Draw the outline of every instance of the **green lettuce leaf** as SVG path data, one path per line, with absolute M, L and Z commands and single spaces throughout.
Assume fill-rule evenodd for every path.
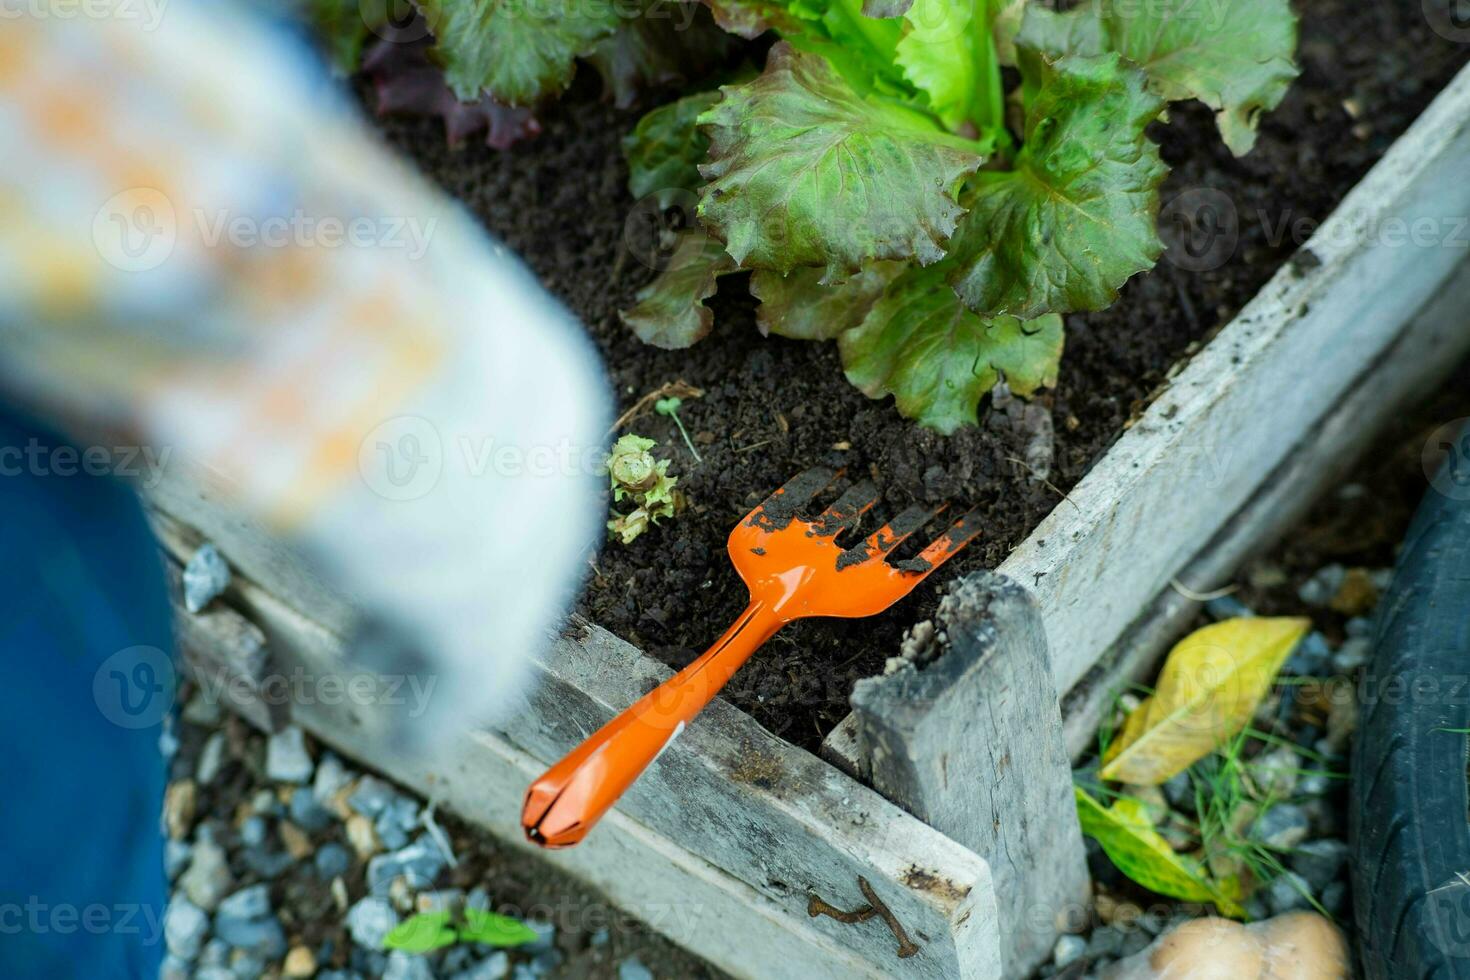
M 652 110 L 642 117 L 632 131 L 623 138 L 622 146 L 629 171 L 629 189 L 635 200 L 659 192 L 661 207 L 669 206 L 676 191 L 697 192 L 704 182 L 697 165 L 708 155 L 709 139 L 695 126 L 699 115 L 715 104 L 721 96 L 716 90 L 690 95 Z
M 524 105 L 564 89 L 572 79 L 575 58 L 587 54 L 598 40 L 612 33 L 620 24 L 613 4 L 583 2 L 579 0 L 422 0 L 420 7 L 436 40 L 435 59 L 443 66 L 447 83 L 461 101 L 477 101 L 484 92 L 507 105 Z
M 803 340 L 829 340 L 858 325 L 875 302 L 881 297 L 889 282 L 903 272 L 905 265 L 899 262 L 878 262 L 862 270 L 844 282 L 828 286 L 820 284 L 821 270 L 812 268 L 797 269 L 785 277 L 767 270 L 759 270 L 751 276 L 750 291 L 760 302 L 757 312 L 757 325 L 763 335 L 774 335 Z
M 715 293 L 719 276 L 735 271 L 735 265 L 720 245 L 697 228 L 680 232 L 667 266 L 655 279 L 636 293 L 637 302 L 630 310 L 620 311 L 620 318 L 645 343 L 664 349 L 682 349 L 691 346 L 706 335 L 713 326 L 713 313 L 702 302 Z
M 1003 374 L 1015 394 L 1032 395 L 1039 387 L 1054 385 L 1063 345 L 1062 317 L 1053 315 L 1026 322 L 1010 317 L 984 318 L 967 309 L 946 283 L 944 266 L 925 269 L 910 268 L 890 284 L 884 296 L 875 302 L 859 326 L 840 335 L 839 346 L 847 378 L 868 396 L 878 398 L 892 394 L 900 413 L 944 434 L 977 422 L 978 405 Z
M 1116 52 L 1145 71 L 1153 88 L 1168 101 L 1196 98 L 1217 111 L 1217 122 L 1226 145 L 1238 156 L 1253 148 L 1258 114 L 1277 107 L 1298 71 L 1293 59 L 1297 41 L 1297 21 L 1287 0 L 1161 0 L 1129 7 L 1095 2 L 1062 15 L 1032 4 L 1025 14 L 1021 39 L 1052 55 Z
M 922 265 L 937 261 L 962 211 L 953 195 L 959 180 L 977 169 L 984 159 L 975 142 L 948 134 L 928 115 L 891 103 L 862 97 L 819 56 L 799 51 L 784 42 L 772 47 L 764 73 L 749 83 L 722 88 L 723 99 L 698 119 L 711 138 L 710 162 L 700 169 L 709 182 L 700 200 L 699 215 L 741 266 L 787 272 L 801 266 L 823 266 L 830 283 L 876 259 L 916 258 Z
M 805 10 L 795 3 L 766 0 L 705 0 L 718 26 L 726 31 L 747 39 L 754 39 L 768 30 L 775 29 L 787 34 L 802 31 L 802 20 L 819 20 L 820 10 Z
M 988 0 L 915 0 L 904 15 L 902 39 L 896 45 L 895 58 L 908 81 L 925 96 L 928 106 L 952 132 L 958 130 L 965 123 L 973 124 L 977 132 L 995 132 L 1003 123 L 1003 94 L 995 45 L 991 36 Z
M 1123 64 L 1115 53 L 1096 57 L 1067 56 L 1050 63 L 1019 46 L 1023 75 L 1035 87 L 1026 109 L 1025 134 L 1014 172 L 982 172 L 973 179 L 961 201 L 970 209 L 950 241 L 950 282 L 969 307 L 985 315 L 1007 314 L 1028 319 L 1052 312 L 1101 309 L 1111 303 L 1128 277 L 1151 267 L 1163 249 L 1155 231 L 1159 185 L 1167 170 L 1143 130 L 1161 109 L 1161 100 L 1147 89 L 1142 72 Z

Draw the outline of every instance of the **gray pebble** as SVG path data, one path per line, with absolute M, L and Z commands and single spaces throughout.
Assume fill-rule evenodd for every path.
M 1305 880 L 1314 894 L 1320 894 L 1327 885 L 1338 879 L 1349 858 L 1349 848 L 1342 840 L 1323 839 L 1304 842 L 1297 847 L 1290 859 L 1290 867 Z
M 320 847 L 315 856 L 314 861 L 317 873 L 325 881 L 347 873 L 351 865 L 351 857 L 346 848 L 335 842 L 328 842 Z
M 175 894 L 166 909 L 163 926 L 166 946 L 169 952 L 186 961 L 191 961 L 198 957 L 210 928 L 210 920 L 206 912 L 182 895 Z
M 331 824 L 333 817 L 320 803 L 312 787 L 303 787 L 294 791 L 290 799 L 289 812 L 291 821 L 300 828 L 310 833 L 315 833 L 323 830 Z
M 352 781 L 354 775 L 334 753 L 326 752 L 317 767 L 312 786 L 314 796 L 318 802 L 324 803 L 332 800 L 340 790 Z
M 1188 772 L 1181 772 L 1164 783 L 1162 788 L 1170 806 L 1183 813 L 1194 814 L 1196 805 L 1195 794 L 1193 782 Z
M 431 888 L 446 863 L 442 853 L 434 842 L 425 835 L 413 843 L 393 853 L 375 856 L 369 862 L 367 872 L 368 887 L 371 893 L 377 895 L 386 895 L 393 879 L 401 875 L 405 877 L 411 889 L 416 891 Z
M 183 719 L 192 724 L 206 728 L 213 728 L 219 724 L 222 716 L 220 707 L 217 701 L 207 696 L 204 692 L 200 691 L 193 696 L 185 706 L 182 715 Z
M 1366 638 L 1371 637 L 1374 629 L 1374 620 L 1369 617 L 1355 617 L 1348 620 L 1344 625 L 1344 629 L 1348 637 L 1357 638 Z
M 286 937 L 280 923 L 272 917 L 250 920 L 217 916 L 215 924 L 216 935 L 234 948 L 246 950 L 268 960 L 277 959 L 284 955 L 287 949 Z
M 333 970 L 321 972 L 316 975 L 316 980 L 363 980 L 362 975 L 354 971 L 348 970 Z
M 594 947 L 600 948 L 607 945 L 610 940 L 610 931 L 606 928 L 599 928 L 593 932 L 590 938 L 590 944 Z
M 1311 631 L 1302 640 L 1284 663 L 1280 673 L 1286 676 L 1321 676 L 1326 674 L 1332 659 L 1332 651 L 1325 637 L 1320 632 Z
M 1310 889 L 1306 881 L 1293 872 L 1286 872 L 1273 880 L 1266 891 L 1266 901 L 1273 915 L 1310 908 Z
M 1053 949 L 1053 964 L 1059 968 L 1065 967 L 1081 958 L 1087 948 L 1087 941 L 1080 936 L 1072 935 L 1063 935 L 1057 941 Z
M 508 955 L 502 951 L 497 951 L 479 963 L 454 975 L 452 980 L 503 980 L 510 972 L 510 964 Z
M 1291 849 L 1306 839 L 1310 832 L 1310 820 L 1301 807 L 1287 803 L 1280 803 L 1271 807 L 1253 821 L 1249 832 L 1252 839 L 1270 847 L 1282 850 Z
M 346 926 L 355 943 L 372 951 L 380 950 L 388 933 L 399 924 L 399 917 L 397 913 L 385 898 L 370 896 L 362 899 L 350 908 L 346 920 Z
M 1132 928 L 1124 932 L 1124 938 L 1120 956 L 1125 957 L 1130 956 L 1146 948 L 1153 940 L 1153 936 L 1141 928 Z
M 267 964 L 261 957 L 247 950 L 237 948 L 231 958 L 231 973 L 239 980 L 259 980 L 265 973 Z
M 230 955 L 230 947 L 221 939 L 211 939 L 205 946 L 199 961 L 200 967 L 227 967 Z
M 1331 789 L 1332 781 L 1329 775 L 1316 771 L 1312 771 L 1300 776 L 1297 785 L 1297 791 L 1303 795 L 1316 797 L 1325 795 Z
M 653 980 L 653 974 L 635 955 L 619 963 L 618 972 L 619 980 Z
M 371 819 L 376 819 L 380 813 L 392 803 L 397 794 L 395 790 L 385 782 L 368 774 L 361 779 L 347 801 L 352 810 Z
M 271 735 L 267 743 L 266 772 L 268 778 L 275 781 L 302 784 L 312 780 L 314 765 L 306 749 L 302 730 L 297 726 L 291 725 Z
M 1346 904 L 1347 884 L 1343 881 L 1334 881 L 1323 889 L 1320 901 L 1324 909 L 1330 914 L 1336 916 L 1342 913 Z
M 201 833 L 195 845 L 189 866 L 180 877 L 179 884 L 190 901 L 207 911 L 213 911 L 233 886 L 234 880 L 229 869 L 225 852 L 209 835 Z
M 483 911 L 491 911 L 491 901 L 487 891 L 482 885 L 472 888 L 466 897 L 465 908 Z
M 1226 595 L 1206 601 L 1204 605 L 1206 613 L 1212 618 L 1217 621 L 1229 619 L 1254 617 L 1255 613 L 1239 599 L 1233 595 Z
M 159 980 L 192 980 L 193 972 L 189 963 L 175 955 L 171 953 L 165 956 L 160 966 L 159 975 Z
M 188 842 L 169 839 L 164 843 L 164 863 L 166 874 L 170 882 L 175 882 L 188 866 L 192 858 L 193 848 Z
M 201 785 L 209 785 L 213 783 L 222 768 L 226 743 L 223 732 L 213 732 L 205 742 L 199 756 L 195 769 L 195 781 Z
M 294 860 L 289 853 L 266 846 L 244 849 L 241 853 L 241 859 L 248 868 L 264 879 L 273 880 L 294 864 Z
M 1124 944 L 1124 937 L 1121 932 L 1110 926 L 1102 926 L 1094 930 L 1088 940 L 1086 948 L 1086 954 L 1089 959 L 1096 959 L 1103 956 L 1115 957 L 1119 956 Z
M 1372 643 L 1370 638 L 1364 637 L 1350 637 L 1344 641 L 1332 658 L 1333 669 L 1340 673 L 1350 673 L 1366 664 L 1372 652 Z
M 386 967 L 383 974 L 383 980 L 434 980 L 434 973 L 427 960 L 421 955 L 411 954 L 401 950 L 394 950 L 388 955 Z
M 213 966 L 200 969 L 194 975 L 194 980 L 238 980 L 234 971 L 227 967 L 215 967 Z
M 268 886 L 264 884 L 257 884 L 235 892 L 221 902 L 218 911 L 219 916 L 240 919 L 253 919 L 271 915 L 272 908 Z
M 260 847 L 265 841 L 268 835 L 268 826 L 262 817 L 255 815 L 246 819 L 240 828 L 240 837 L 243 844 L 252 847 Z
M 179 747 L 179 740 L 170 723 L 173 719 L 165 718 L 165 726 L 159 735 L 159 751 L 165 761 L 171 761 L 177 754 Z
M 553 949 L 557 929 L 553 923 L 534 920 L 528 920 L 524 923 L 537 934 L 537 938 L 526 943 L 520 948 L 528 952 L 536 952 Z
M 189 612 L 197 614 L 228 587 L 230 580 L 230 571 L 228 565 L 212 543 L 205 543 L 195 551 L 186 564 L 182 577 L 185 605 Z
M 1331 564 L 1320 569 L 1298 588 L 1298 596 L 1305 604 L 1319 608 L 1327 606 L 1340 590 L 1346 575 L 1346 569 L 1340 564 Z
M 361 946 L 354 946 L 350 955 L 350 965 L 356 971 L 368 977 L 381 977 L 386 967 L 387 957 L 385 953 L 379 949 L 368 949 Z

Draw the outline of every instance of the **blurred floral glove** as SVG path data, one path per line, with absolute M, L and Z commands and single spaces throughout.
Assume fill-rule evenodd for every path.
M 227 5 L 170 4 L 149 21 L 144 5 L 120 3 L 105 17 L 77 17 L 75 4 L 35 2 L 0 28 L 0 141 L 8 156 L 0 178 L 0 381 L 12 395 L 91 424 L 129 428 L 166 463 L 163 484 L 203 485 L 294 542 L 378 626 L 356 646 L 378 672 L 409 671 L 432 690 L 417 730 L 434 734 L 489 719 L 513 701 L 550 629 L 569 600 L 602 524 L 596 463 L 606 423 L 604 377 L 579 325 L 453 203 L 383 148 L 300 43 Z

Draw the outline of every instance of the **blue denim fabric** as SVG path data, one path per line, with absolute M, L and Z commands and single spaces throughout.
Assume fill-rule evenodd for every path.
M 157 743 L 174 694 L 170 617 L 159 555 L 134 494 L 120 481 L 83 473 L 70 456 L 66 441 L 0 409 L 0 702 L 0 976 L 20 978 L 155 978 L 163 955 L 162 918 L 167 898 L 159 820 L 166 773 Z

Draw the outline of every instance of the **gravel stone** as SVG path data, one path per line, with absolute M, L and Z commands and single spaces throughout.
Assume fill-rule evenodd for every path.
M 1059 969 L 1067 966 L 1081 958 L 1086 950 L 1087 942 L 1083 937 L 1075 935 L 1063 935 L 1057 941 L 1053 950 L 1053 964 Z
M 347 873 L 351 865 L 351 856 L 345 847 L 335 842 L 328 842 L 320 847 L 315 855 L 314 862 L 318 874 L 324 881 Z
M 223 765 L 226 741 L 223 733 L 216 731 L 206 740 L 196 763 L 195 778 L 200 785 L 211 785 L 217 777 Z
M 399 924 L 399 916 L 385 898 L 370 896 L 362 899 L 349 910 L 346 920 L 346 926 L 355 943 L 371 951 L 379 951 L 388 933 Z
M 212 836 L 200 833 L 194 847 L 192 859 L 187 870 L 180 876 L 179 885 L 190 901 L 207 911 L 215 910 L 224 896 L 233 888 L 234 880 L 229 868 L 225 851 L 214 840 Z
M 267 742 L 266 773 L 268 778 L 275 781 L 301 784 L 311 782 L 314 766 L 305 746 L 303 732 L 298 726 L 292 725 L 272 734 Z
M 217 916 L 215 924 L 216 934 L 235 949 L 243 949 L 266 960 L 275 960 L 281 958 L 287 950 L 286 936 L 279 922 L 271 917 L 256 919 L 245 919 Z
M 401 950 L 394 950 L 389 954 L 382 980 L 434 980 L 434 974 L 427 960 L 421 955 L 411 954 Z
M 1346 569 L 1340 564 L 1330 564 L 1320 569 L 1298 589 L 1298 597 L 1307 605 L 1319 608 L 1326 607 L 1337 594 L 1346 578 Z
M 630 957 L 619 964 L 618 975 L 619 980 L 653 980 L 653 973 L 636 957 Z
M 252 847 L 260 847 L 265 841 L 268 835 L 268 828 L 265 821 L 262 817 L 256 815 L 248 818 L 240 827 L 240 837 L 243 844 Z
M 1310 908 L 1311 904 L 1310 899 L 1311 889 L 1305 880 L 1293 872 L 1286 872 L 1273 880 L 1266 891 L 1266 901 L 1273 915 Z
M 479 963 L 454 975 L 452 980 L 503 980 L 510 972 L 510 964 L 508 955 L 502 951 L 498 951 Z
M 1283 665 L 1281 673 L 1287 676 L 1321 676 L 1327 674 L 1332 657 L 1332 650 L 1325 637 L 1320 632 L 1312 631 L 1307 634 L 1288 658 Z
M 209 916 L 205 911 L 182 895 L 176 894 L 169 903 L 163 923 L 165 940 L 168 951 L 183 960 L 192 961 L 198 957 L 210 928 Z
M 171 953 L 165 956 L 160 966 L 159 980 L 191 980 L 193 972 L 189 963 L 175 955 Z
M 215 598 L 224 592 L 230 582 L 230 571 L 228 565 L 212 543 L 205 543 L 195 551 L 186 564 L 182 576 L 185 605 L 189 612 L 198 614 Z
M 193 846 L 186 842 L 169 839 L 164 842 L 164 855 L 165 871 L 170 882 L 175 882 L 192 861 Z
M 355 777 L 352 771 L 345 766 L 340 758 L 329 751 L 323 757 L 316 770 L 312 787 L 315 799 L 323 805 L 330 803 L 341 789 L 348 785 Z
M 1212 618 L 1217 621 L 1229 619 L 1254 617 L 1255 613 L 1239 599 L 1232 595 L 1226 595 L 1206 601 L 1204 605 L 1206 613 Z
M 392 787 L 382 780 L 367 774 L 360 779 L 357 786 L 347 799 L 349 807 L 359 814 L 375 820 L 383 810 L 391 805 L 398 794 Z
M 288 809 L 291 821 L 301 828 L 311 833 L 318 833 L 332 824 L 332 815 L 320 802 L 313 788 L 303 787 L 293 791 Z
M 247 920 L 269 916 L 272 911 L 269 888 L 266 884 L 257 884 L 235 892 L 221 902 L 218 911 L 219 916 Z
M 1341 840 L 1325 839 L 1304 842 L 1297 847 L 1290 860 L 1291 868 L 1307 882 L 1313 894 L 1320 894 L 1327 885 L 1338 879 L 1349 858 L 1349 846 Z
M 1311 829 L 1310 821 L 1305 811 L 1297 805 L 1280 802 L 1256 817 L 1251 826 L 1250 833 L 1251 838 L 1267 846 L 1285 850 L 1293 848 L 1307 838 Z
M 426 834 L 412 844 L 392 853 L 373 857 L 368 863 L 367 878 L 370 892 L 375 895 L 386 895 L 393 880 L 400 876 L 405 877 L 410 887 L 415 891 L 430 888 L 446 863 L 442 853 Z
M 1371 639 L 1364 637 L 1351 637 L 1344 642 L 1332 658 L 1333 669 L 1340 673 L 1349 673 L 1365 665 L 1372 651 L 1372 644 Z

